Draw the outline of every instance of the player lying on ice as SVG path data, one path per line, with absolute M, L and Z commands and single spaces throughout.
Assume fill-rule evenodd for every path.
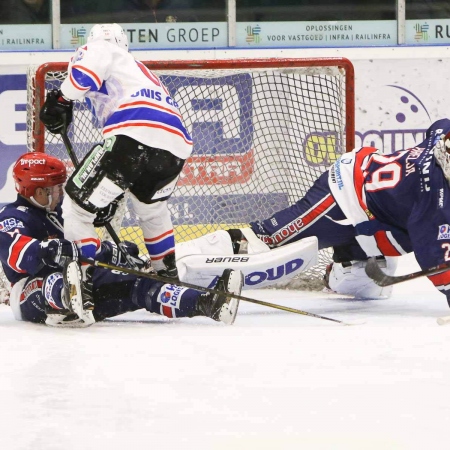
M 4 206 L 0 212 L 0 258 L 5 274 L 12 285 L 10 303 L 16 319 L 55 326 L 81 327 L 91 325 L 97 321 L 131 311 L 143 309 L 170 317 L 185 317 L 204 316 L 229 324 L 233 324 L 238 308 L 238 301 L 226 293 L 240 294 L 243 280 L 240 270 L 224 269 L 214 288 L 222 293 L 212 294 L 144 278 L 90 266 L 86 273 L 86 281 L 82 281 L 81 270 L 78 260 L 78 248 L 74 243 L 63 238 L 63 227 L 60 204 L 63 190 L 62 186 L 66 179 L 66 168 L 60 160 L 42 153 L 28 153 L 21 156 L 14 165 L 13 174 L 18 194 L 16 202 Z M 96 255 L 97 260 L 119 266 L 126 263 L 114 243 L 104 241 Z M 136 245 L 128 242 L 127 249 L 137 259 L 138 251 Z
M 372 147 L 365 147 L 342 155 L 328 171 L 319 177 L 304 197 L 292 206 L 278 212 L 266 219 L 249 223 L 250 228 L 239 230 L 221 231 L 211 234 L 177 247 L 179 272 L 189 272 L 196 258 L 200 262 L 201 256 L 187 256 L 198 248 L 204 254 L 233 253 L 233 247 L 247 237 L 249 246 L 264 247 L 272 253 L 301 243 L 306 238 L 317 237 L 319 248 L 334 247 L 333 264 L 327 268 L 325 280 L 329 288 L 338 293 L 363 298 L 377 298 L 390 296 L 392 286 L 381 288 L 366 276 L 364 268 L 368 257 L 378 257 L 380 264 L 387 265 L 386 273 L 392 274 L 396 265 L 397 256 L 413 252 L 422 270 L 450 261 L 450 119 L 441 119 L 432 124 L 426 133 L 426 139 L 416 147 L 386 155 Z M 445 294 L 450 305 L 450 271 L 428 277 L 440 291 Z M 235 264 L 230 267 L 243 269 L 247 288 L 248 274 L 243 263 Z

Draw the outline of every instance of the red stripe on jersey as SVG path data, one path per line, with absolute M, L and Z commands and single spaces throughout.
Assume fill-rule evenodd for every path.
M 22 260 L 23 254 L 26 247 L 34 241 L 34 239 L 30 237 L 22 235 L 18 235 L 15 239 L 10 247 L 9 252 L 7 263 L 12 269 L 19 273 L 26 273 L 26 270 L 21 269 L 19 266 Z
M 277 245 L 289 238 L 297 234 L 302 230 L 307 228 L 321 218 L 321 216 L 327 212 L 330 208 L 334 206 L 335 201 L 331 194 L 327 194 L 324 198 L 302 215 L 284 226 L 271 236 L 272 244 Z
M 85 91 L 89 90 L 89 86 L 88 88 L 80 86 L 73 77 L 71 73 L 70 75 L 70 80 L 73 86 L 77 89 L 84 92 Z
M 436 287 L 449 285 L 450 283 L 450 270 L 445 272 L 429 276 L 428 278 L 431 280 Z
M 354 171 L 354 181 L 355 191 L 361 208 L 362 208 L 367 214 L 368 210 L 367 206 L 363 200 L 363 195 L 362 197 L 364 183 L 365 179 L 362 169 L 362 165 L 366 157 L 372 153 L 376 153 L 377 149 L 373 147 L 362 147 L 356 154 L 355 160 Z M 370 215 L 368 219 L 372 219 L 375 217 Z
M 96 73 L 91 70 L 88 69 L 83 66 L 79 65 L 75 65 L 71 68 L 79 70 L 82 72 L 84 72 L 90 76 L 94 80 L 97 85 L 97 86 L 99 89 L 102 84 L 102 82 Z
M 401 254 L 397 249 L 391 242 L 388 237 L 385 231 L 379 231 L 374 234 L 375 239 L 380 250 L 385 256 L 401 256 Z
M 161 83 L 160 83 L 158 78 L 143 64 L 139 61 L 136 61 L 136 62 L 138 66 L 146 77 L 152 81 L 155 85 L 160 86 L 161 86 Z
M 89 238 L 83 239 L 75 241 L 79 246 L 90 245 L 95 245 L 97 250 L 100 247 L 101 243 L 100 239 L 91 237 Z
M 308 225 L 314 221 L 324 213 L 329 208 L 335 203 L 334 198 L 329 193 L 326 197 L 304 216 L 300 216 L 304 225 L 303 228 L 304 228 Z

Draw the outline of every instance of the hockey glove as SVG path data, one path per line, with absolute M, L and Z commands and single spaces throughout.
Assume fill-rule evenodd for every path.
M 64 98 L 60 90 L 55 89 L 48 92 L 47 95 L 46 100 L 40 112 L 40 119 L 44 124 L 48 131 L 55 134 L 61 134 L 70 124 L 72 120 L 73 108 L 73 101 Z
M 58 268 L 63 267 L 67 263 L 74 260 L 78 260 L 79 254 L 78 248 L 74 242 L 64 239 L 52 239 L 47 241 L 43 241 L 40 243 L 39 256 L 46 265 L 51 267 Z
M 139 257 L 139 250 L 137 245 L 132 242 L 126 241 L 122 242 L 121 244 L 123 251 L 119 251 L 118 247 L 115 243 L 108 241 L 103 241 L 101 244 L 100 252 L 97 254 L 95 259 L 101 262 L 112 264 L 119 267 L 128 267 L 128 263 L 126 258 L 123 252 L 126 252 L 131 258 L 138 268 L 140 269 L 146 265 Z
M 112 201 L 109 205 L 105 207 L 100 209 L 96 214 L 96 218 L 95 218 L 93 223 L 95 227 L 103 227 L 113 219 L 118 208 L 120 203 L 124 197 L 124 194 L 121 195 Z

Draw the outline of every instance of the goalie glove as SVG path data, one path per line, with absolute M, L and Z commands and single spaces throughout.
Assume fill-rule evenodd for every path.
M 54 239 L 46 241 L 42 241 L 39 246 L 39 256 L 46 265 L 54 268 L 58 268 L 62 267 L 71 261 L 78 260 L 79 256 L 78 248 L 74 242 L 64 239 Z
M 103 227 L 107 224 L 113 219 L 120 204 L 124 197 L 124 194 L 121 195 L 115 199 L 107 206 L 97 211 L 96 216 L 93 223 L 95 227 Z
M 53 89 L 47 93 L 46 100 L 40 112 L 40 119 L 44 124 L 48 131 L 54 134 L 61 134 L 70 124 L 72 120 L 73 108 L 73 101 L 65 98 L 60 90 Z

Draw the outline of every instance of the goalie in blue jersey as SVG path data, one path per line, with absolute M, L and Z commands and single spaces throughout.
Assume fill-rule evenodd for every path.
M 13 166 L 13 175 L 18 196 L 16 201 L 3 207 L 0 212 L 0 260 L 5 274 L 11 284 L 10 303 L 16 319 L 61 327 L 86 327 L 98 321 L 127 312 L 143 309 L 172 318 L 204 316 L 229 324 L 233 324 L 238 308 L 238 300 L 226 294 L 240 294 L 243 281 L 240 270 L 225 269 L 215 284 L 216 293 L 208 293 L 183 287 L 146 278 L 89 266 L 83 279 L 78 261 L 79 251 L 75 243 L 64 238 L 60 204 L 66 179 L 66 168 L 62 161 L 46 154 L 35 152 L 22 155 Z M 126 267 L 126 261 L 113 242 L 103 241 L 95 257 L 99 261 L 121 267 Z M 127 243 L 128 252 L 138 260 L 138 250 L 135 244 Z
M 324 279 L 327 287 L 340 294 L 352 295 L 358 298 L 387 298 L 393 286 L 379 287 L 365 273 L 365 267 L 368 257 L 377 257 L 388 274 L 393 274 L 398 256 L 413 252 L 421 268 L 425 269 L 450 261 L 450 119 L 441 119 L 432 124 L 427 131 L 425 140 L 414 148 L 403 150 L 387 155 L 372 147 L 364 147 L 342 155 L 327 171 L 319 177 L 304 197 L 291 206 L 276 213 L 268 218 L 249 223 L 249 228 L 218 233 L 217 241 L 222 241 L 222 247 L 234 245 L 235 252 L 239 242 L 257 240 L 274 251 L 291 245 L 305 238 L 317 237 L 319 249 L 333 246 L 334 252 L 333 263 L 328 266 Z M 450 300 L 450 270 L 443 273 L 429 277 L 436 287 Z M 204 248 L 204 252 L 214 253 L 215 243 Z M 200 247 L 205 241 L 204 237 L 189 245 Z M 209 234 L 209 241 L 214 242 Z M 179 256 L 183 254 L 178 248 Z

